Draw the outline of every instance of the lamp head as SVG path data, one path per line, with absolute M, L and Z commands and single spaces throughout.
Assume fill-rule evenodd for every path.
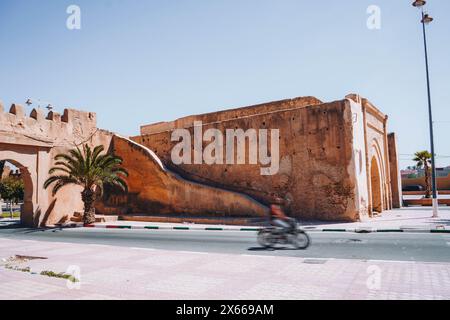
M 427 24 L 431 23 L 434 19 L 428 14 L 424 14 L 424 16 L 421 22 Z
M 415 0 L 412 5 L 417 8 L 419 8 L 423 7 L 426 3 L 426 1 L 424 0 Z

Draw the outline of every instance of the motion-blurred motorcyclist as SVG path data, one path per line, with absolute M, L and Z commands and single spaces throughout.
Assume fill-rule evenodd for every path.
M 281 228 L 282 230 L 287 232 L 291 231 L 294 227 L 293 219 L 287 216 L 284 211 L 282 207 L 283 200 L 279 198 L 277 198 L 275 202 L 277 202 L 270 206 L 270 221 L 271 225 Z

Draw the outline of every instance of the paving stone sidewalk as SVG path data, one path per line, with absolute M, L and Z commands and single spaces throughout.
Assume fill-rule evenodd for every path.
M 392 299 L 450 299 L 450 263 L 429 263 L 320 259 L 186 252 L 94 245 L 7 239 L 0 238 L 0 260 L 17 255 L 47 258 L 28 261 L 17 265 L 22 268 L 30 267 L 32 273 L 6 269 L 4 260 L 0 268 L 0 299 L 173 299 L 177 300 L 190 299 Z M 78 269 L 81 275 L 76 275 L 81 281 L 76 284 L 66 280 L 39 275 L 41 271 L 65 272 Z
M 367 218 L 360 222 L 346 223 L 334 223 L 312 222 L 307 222 L 306 225 L 322 228 L 326 227 L 329 228 L 361 228 L 365 227 L 380 228 L 393 228 L 416 229 L 432 229 L 441 228 L 450 229 L 450 207 L 442 206 L 439 209 L 439 218 L 432 218 L 432 209 L 429 207 L 407 207 L 385 211 L 379 215 L 372 218 Z

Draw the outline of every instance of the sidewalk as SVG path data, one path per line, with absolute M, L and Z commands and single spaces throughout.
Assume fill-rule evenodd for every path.
M 177 300 L 200 299 L 255 299 L 259 300 L 270 299 L 450 299 L 450 263 L 440 263 L 315 259 L 250 255 L 223 254 L 116 247 L 112 246 L 14 240 L 0 238 L 0 259 L 7 259 L 16 255 L 46 258 L 27 261 L 13 265 L 27 271 L 18 271 L 5 268 L 6 261 L 0 262 L 0 299 L 173 299 Z M 40 275 L 40 271 L 65 272 L 80 271 L 74 275 L 81 281 L 74 283 L 62 279 Z
M 431 218 L 432 213 L 431 208 L 413 207 L 397 209 L 384 212 L 379 216 L 359 222 L 347 223 L 330 223 L 305 221 L 301 221 L 303 228 L 309 231 L 314 231 L 369 232 L 450 232 L 450 207 L 440 207 L 440 218 Z M 117 222 L 95 223 L 89 227 L 106 228 L 148 229 L 163 229 L 225 231 L 257 231 L 259 227 L 251 226 L 219 225 L 184 223 L 166 223 L 150 222 L 128 221 L 115 221 Z
M 305 223 L 305 225 L 312 226 L 318 228 L 356 228 L 393 229 L 413 230 L 416 229 L 420 230 L 441 229 L 450 230 L 450 207 L 442 206 L 439 209 L 440 218 L 432 218 L 432 209 L 429 207 L 407 207 L 383 212 L 381 215 L 373 218 L 369 218 L 365 221 L 350 223 Z

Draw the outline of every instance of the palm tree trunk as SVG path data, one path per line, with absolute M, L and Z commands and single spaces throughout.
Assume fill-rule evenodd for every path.
M 95 199 L 95 192 L 89 189 L 85 189 L 81 194 L 82 194 L 82 200 L 84 204 L 84 214 L 83 221 L 85 225 L 95 223 L 95 209 L 94 205 Z
M 10 200 L 10 205 L 9 203 L 10 209 L 10 218 L 13 219 L 13 202 L 14 201 Z

